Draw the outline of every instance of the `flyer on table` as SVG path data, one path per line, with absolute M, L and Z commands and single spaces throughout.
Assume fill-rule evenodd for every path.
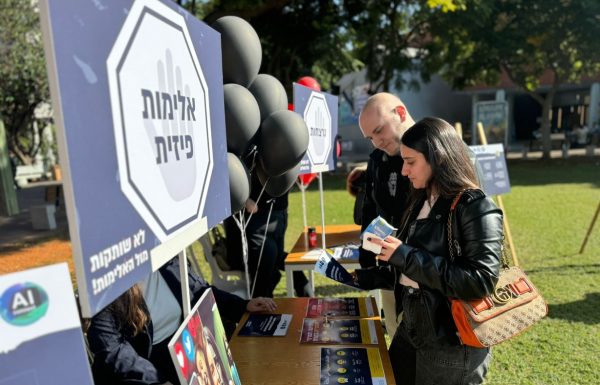
M 250 314 L 244 325 L 240 330 L 238 334 L 240 336 L 286 336 L 292 318 L 292 314 Z
M 380 355 L 377 348 L 333 348 L 325 347 L 321 349 L 321 364 L 320 385 L 343 384 L 376 385 L 387 385 Z
M 339 344 L 377 344 L 378 342 L 374 320 L 354 319 L 330 319 L 304 318 L 300 341 L 302 343 L 316 343 Z
M 369 298 L 361 297 L 359 298 L 309 298 L 306 315 L 307 318 L 324 317 L 342 317 L 346 316 L 367 317 L 372 317 L 376 315 L 373 307 L 372 302 Z

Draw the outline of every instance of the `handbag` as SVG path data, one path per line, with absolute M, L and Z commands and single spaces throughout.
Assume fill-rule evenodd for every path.
M 509 267 L 505 253 L 502 245 L 502 268 L 499 275 L 499 279 L 492 294 L 478 300 L 463 300 L 450 297 L 451 311 L 461 342 L 465 345 L 481 348 L 493 346 L 509 339 L 521 333 L 546 316 L 548 312 L 547 304 L 526 274 L 517 266 Z M 461 197 L 462 191 L 453 201 L 448 219 L 448 242 L 451 261 L 454 261 L 454 248 L 460 254 L 460 247 L 452 232 L 453 225 L 452 221 L 453 213 Z

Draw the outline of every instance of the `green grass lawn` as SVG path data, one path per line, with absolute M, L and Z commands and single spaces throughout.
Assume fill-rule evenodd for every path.
M 512 191 L 503 198 L 519 261 L 548 302 L 549 315 L 526 333 L 493 349 L 493 361 L 487 383 L 500 385 L 517 384 L 581 384 L 600 385 L 600 219 L 593 230 L 584 253 L 577 254 L 600 200 L 600 163 L 597 159 L 582 159 L 572 158 L 568 160 L 536 161 L 514 161 L 508 163 Z M 345 176 L 325 174 L 324 181 L 325 224 L 352 224 L 353 198 L 345 191 Z M 301 193 L 295 188 L 290 195 L 289 218 L 286 246 L 289 251 L 303 226 Z M 322 277 L 316 276 L 316 296 L 359 296 L 364 294 L 344 287 Z M 308 225 L 321 225 L 318 181 L 314 181 L 306 194 Z M 285 277 L 276 288 L 276 296 L 285 296 Z

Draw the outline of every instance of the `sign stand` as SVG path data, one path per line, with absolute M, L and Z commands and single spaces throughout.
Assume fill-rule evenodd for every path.
M 183 317 L 186 318 L 190 314 L 191 310 L 190 297 L 189 293 L 188 270 L 187 262 L 186 249 L 178 253 L 179 263 L 179 267 L 182 295 L 182 305 Z
M 600 211 L 600 201 L 591 223 L 587 231 L 586 235 L 579 251 L 579 255 L 583 253 L 588 240 L 590 235 L 599 215 Z
M 519 264 L 511 233 L 510 229 L 509 224 L 507 213 L 504 207 L 502 198 L 499 194 L 496 197 L 499 206 L 503 213 L 504 221 L 503 220 L 506 235 L 514 265 L 518 266 Z M 480 139 L 481 144 L 487 145 L 487 139 L 481 122 L 478 122 L 477 125 L 478 132 Z
M 321 212 L 322 232 L 321 230 L 322 236 L 322 249 L 326 249 L 325 221 L 323 192 L 322 173 L 320 172 L 318 174 L 319 184 L 320 204 L 321 208 Z

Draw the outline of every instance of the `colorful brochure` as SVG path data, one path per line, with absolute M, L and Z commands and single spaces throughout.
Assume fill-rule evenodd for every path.
M 181 385 L 211 384 L 211 378 L 214 384 L 242 385 L 231 353 L 226 335 L 212 289 L 207 289 L 198 301 L 169 342 L 168 348 Z
M 334 259 L 332 255 L 325 250 L 319 257 L 316 262 L 314 270 L 319 273 L 331 279 L 346 285 L 356 288 L 360 288 L 351 275 L 338 261 Z
M 374 385 L 387 385 L 380 355 L 377 348 L 333 348 L 325 347 L 321 349 L 321 364 L 320 385 L 347 384 Z
M 239 332 L 237 336 L 286 336 L 292 317 L 292 314 L 250 314 L 246 322 Z
M 305 318 L 303 324 L 300 342 L 305 343 L 347 344 L 378 344 L 374 320 L 356 319 L 327 319 Z
M 307 318 L 324 317 L 372 317 L 376 315 L 370 298 L 360 297 L 362 298 L 309 298 L 306 315 Z

